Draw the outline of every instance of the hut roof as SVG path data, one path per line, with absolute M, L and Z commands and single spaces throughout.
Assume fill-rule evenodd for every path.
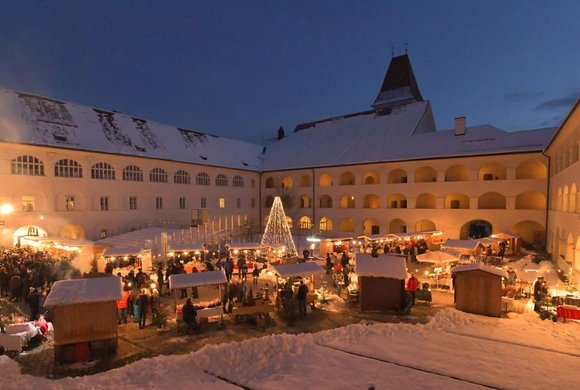
M 508 277 L 507 272 L 502 269 L 487 265 L 483 263 L 473 263 L 471 264 L 459 265 L 453 268 L 451 272 L 454 273 L 469 271 L 475 270 L 479 270 L 507 278 Z
M 103 253 L 103 256 L 107 257 L 128 256 L 136 256 L 141 254 L 141 250 L 140 248 L 132 247 L 115 247 L 113 248 L 106 248 Z
M 104 277 L 58 281 L 54 283 L 48 296 L 45 303 L 46 306 L 63 306 L 82 303 L 87 303 L 113 301 L 118 300 L 122 298 L 122 282 L 120 277 L 114 276 Z
M 277 274 L 281 277 L 287 277 L 317 274 L 325 273 L 326 271 L 320 267 L 317 263 L 313 262 L 303 262 L 305 263 L 288 264 L 276 265 L 272 265 L 272 267 Z
M 369 254 L 356 254 L 356 272 L 359 276 L 382 277 L 405 280 L 407 276 L 406 262 L 404 257 L 384 254 L 377 257 L 373 257 Z
M 210 271 L 208 272 L 202 272 L 183 274 L 174 274 L 169 276 L 169 285 L 170 289 L 184 288 L 191 287 L 196 287 L 208 285 L 224 284 L 228 282 L 223 271 Z
M 479 246 L 483 244 L 478 240 L 457 240 L 449 239 L 444 243 L 442 245 L 443 247 L 450 248 L 456 248 L 470 250 L 474 250 Z

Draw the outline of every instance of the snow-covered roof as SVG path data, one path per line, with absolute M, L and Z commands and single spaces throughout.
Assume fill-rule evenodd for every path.
M 141 254 L 141 248 L 133 247 L 116 247 L 112 248 L 106 248 L 103 253 L 103 256 L 107 257 L 128 256 L 136 256 Z
M 74 304 L 98 302 L 115 301 L 122 298 L 122 281 L 120 277 L 114 276 L 108 277 L 101 277 L 81 279 L 65 280 L 58 281 L 53 284 L 45 303 L 46 306 L 62 306 Z
M 267 171 L 386 162 L 505 153 L 542 151 L 554 132 L 554 128 L 509 132 L 487 125 L 468 127 L 465 135 L 455 136 L 454 130 L 434 131 L 424 130 L 426 120 L 432 116 L 428 101 L 412 103 L 394 108 L 390 114 L 381 116 L 373 111 L 345 116 L 313 123 L 310 127 L 295 132 L 267 146 L 261 170 Z
M 196 287 L 208 285 L 224 284 L 228 282 L 223 271 L 209 271 L 207 272 L 203 272 L 180 274 L 176 274 L 170 275 L 169 280 L 169 288 L 172 289 L 192 287 Z
M 174 127 L 116 112 L 101 110 L 73 103 L 63 102 L 48 98 L 22 93 L 0 88 L 0 138 L 5 142 L 9 142 L 74 149 L 160 159 L 247 170 L 259 170 L 262 146 L 242 141 L 219 137 L 192 130 Z
M 359 276 L 394 278 L 393 279 L 405 280 L 407 276 L 407 272 L 406 261 L 404 257 L 384 254 L 377 257 L 373 257 L 369 254 L 356 254 L 356 274 Z
M 452 249 L 446 249 L 439 251 L 428 251 L 422 254 L 416 256 L 419 262 L 438 263 L 448 263 L 452 262 L 459 261 L 461 257 L 461 253 L 458 252 Z
M 269 246 L 265 246 L 255 242 L 240 243 L 236 243 L 232 242 L 233 243 L 228 243 L 227 246 L 230 250 L 256 250 L 266 248 L 270 247 Z
M 441 245 L 443 246 L 441 247 L 448 248 L 452 248 L 468 250 L 474 250 L 480 245 L 482 245 L 479 240 L 459 240 L 449 239 Z
M 327 272 L 322 268 L 315 262 L 305 262 L 303 263 L 288 264 L 276 265 L 271 265 L 275 273 L 281 277 L 304 276 L 315 274 L 321 274 Z
M 167 228 L 150 227 L 109 237 L 96 241 L 94 245 L 104 245 L 114 247 L 112 248 L 118 247 L 125 248 L 129 247 L 134 248 L 144 248 L 146 244 L 160 238 L 162 233 L 166 233 L 171 236 L 180 233 L 180 230 Z
M 469 271 L 475 270 L 479 270 L 507 278 L 508 276 L 506 271 L 500 268 L 493 267 L 480 262 L 476 262 L 478 263 L 473 263 L 469 264 L 459 265 L 453 268 L 452 268 L 451 272 L 454 273 Z
M 196 243 L 188 242 L 190 243 L 183 242 L 181 243 L 171 243 L 169 246 L 171 251 L 178 252 L 185 252 L 183 251 L 192 252 L 196 252 L 196 251 L 200 252 L 205 250 L 202 243 Z

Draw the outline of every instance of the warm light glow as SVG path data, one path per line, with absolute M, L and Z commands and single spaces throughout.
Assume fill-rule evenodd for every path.
M 174 256 L 174 252 L 170 252 L 169 251 L 168 256 L 173 257 Z
M 130 258 L 128 256 L 124 256 L 123 258 L 124 260 L 128 260 Z
M 44 220 L 45 217 L 42 215 L 39 217 L 41 220 Z
M 307 236 L 307 241 L 310 242 L 314 243 L 317 242 L 321 242 L 321 239 L 314 236 L 309 236 L 308 238 Z
M 190 252 L 183 252 L 183 255 L 187 256 L 189 253 Z
M 0 214 L 5 215 L 12 214 L 10 213 L 14 212 L 14 207 L 10 204 L 7 203 L 0 206 Z
M 239 249 L 238 251 L 237 249 L 233 251 L 234 254 L 238 254 L 239 253 Z
M 195 255 L 199 255 L 201 253 L 199 251 L 195 251 Z

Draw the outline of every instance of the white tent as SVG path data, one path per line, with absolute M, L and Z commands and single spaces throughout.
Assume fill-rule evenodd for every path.
M 103 253 L 104 258 L 105 257 L 109 257 L 130 256 L 137 256 L 141 254 L 141 250 L 140 248 L 132 247 L 115 247 L 113 248 L 106 248 Z
M 447 249 L 440 251 L 428 251 L 421 255 L 417 255 L 417 259 L 419 262 L 430 263 L 447 263 L 459 261 L 461 257 L 461 253 L 458 252 L 452 249 Z
M 274 272 L 283 278 L 295 276 L 310 275 L 327 273 L 326 271 L 322 268 L 315 262 L 303 262 L 305 263 L 288 264 L 276 265 L 272 265 Z
M 169 288 L 173 289 L 206 286 L 207 285 L 226 284 L 227 280 L 223 271 L 211 271 L 207 272 L 203 272 L 180 274 L 174 274 L 169 276 Z

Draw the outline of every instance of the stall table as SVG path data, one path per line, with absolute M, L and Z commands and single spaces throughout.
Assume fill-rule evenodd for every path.
M 568 319 L 580 320 L 580 308 L 575 306 L 567 305 L 559 305 L 557 308 L 557 318 L 564 318 L 564 322 Z

